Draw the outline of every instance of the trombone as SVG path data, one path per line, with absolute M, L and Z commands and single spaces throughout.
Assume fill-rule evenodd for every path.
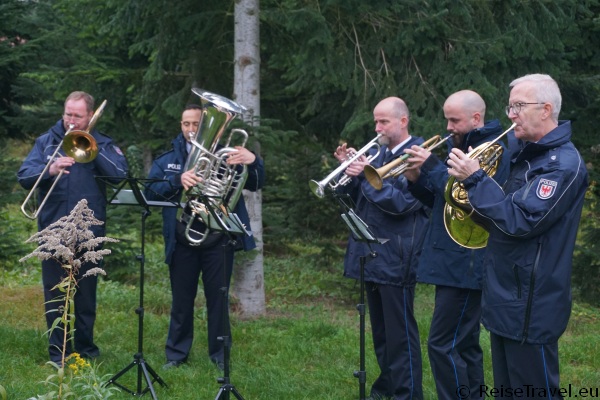
M 97 121 L 100 117 L 107 102 L 105 99 L 92 116 L 88 125 L 87 130 L 73 130 L 74 125 L 71 124 L 63 139 L 59 144 L 54 152 L 21 206 L 21 210 L 26 217 L 32 219 L 36 219 L 51 193 L 54 189 L 57 183 L 64 173 L 64 168 L 56 177 L 36 211 L 34 205 L 31 212 L 27 210 L 29 202 L 44 176 L 54 161 L 61 147 L 67 156 L 74 158 L 76 162 L 83 163 L 87 163 L 93 161 L 96 157 L 98 153 L 97 143 L 93 136 L 89 133 L 93 128 Z
M 322 198 L 325 194 L 325 189 L 328 185 L 333 190 L 340 186 L 345 186 L 350 182 L 351 178 L 345 173 L 337 182 L 333 179 L 342 172 L 351 164 L 372 148 L 376 148 L 377 150 L 375 154 L 367 157 L 367 160 L 370 161 L 378 156 L 380 152 L 380 147 L 378 141 L 382 134 L 378 134 L 378 135 L 358 151 L 354 153 L 321 181 L 312 180 L 309 182 L 309 186 L 312 192 L 318 197 Z
M 376 189 L 380 191 L 383 185 L 383 180 L 392 177 L 397 177 L 405 172 L 410 164 L 406 160 L 410 157 L 409 153 L 404 155 L 378 168 L 376 168 L 370 165 L 365 166 L 364 171 L 363 170 L 366 180 Z M 432 151 L 453 136 L 455 134 L 451 132 L 448 136 L 441 140 L 440 139 L 440 135 L 436 135 L 426 141 L 419 146 L 428 150 L 428 151 Z

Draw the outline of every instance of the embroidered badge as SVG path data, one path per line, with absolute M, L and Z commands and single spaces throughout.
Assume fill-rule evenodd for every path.
M 123 156 L 123 152 L 121 150 L 118 146 L 115 146 L 113 145 L 114 150 L 118 153 L 116 154 Z
M 546 179 L 540 179 L 537 190 L 537 195 L 539 198 L 544 200 L 549 198 L 552 197 L 556 190 L 557 182 L 555 181 L 550 180 Z

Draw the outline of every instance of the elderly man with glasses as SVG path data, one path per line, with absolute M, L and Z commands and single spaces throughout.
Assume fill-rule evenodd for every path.
M 463 183 L 468 192 L 469 200 L 479 221 L 485 224 L 490 233 L 485 261 L 482 303 L 482 322 L 490 332 L 495 390 L 501 390 L 502 398 L 561 399 L 559 372 L 558 339 L 566 329 L 571 309 L 571 279 L 572 257 L 585 194 L 588 184 L 588 176 L 584 162 L 571 140 L 571 122 L 558 120 L 561 104 L 561 95 L 557 83 L 549 75 L 531 74 L 514 80 L 510 85 L 509 105 L 506 109 L 509 118 L 514 122 L 515 146 L 511 150 L 511 172 L 507 181 L 502 187 L 482 171 L 477 160 L 470 158 L 458 149 L 453 149 L 448 162 L 450 174 Z M 485 386 L 482 390 L 489 395 L 492 389 Z

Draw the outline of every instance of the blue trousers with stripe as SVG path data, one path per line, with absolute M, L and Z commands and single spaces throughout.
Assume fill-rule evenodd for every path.
M 490 335 L 491 343 L 493 372 L 494 378 L 494 389 L 498 390 L 495 399 L 539 399 L 550 400 L 563 399 L 560 392 L 558 343 L 543 344 L 529 344 L 516 341 L 491 333 Z
M 415 286 L 401 287 L 386 285 L 382 285 L 366 282 L 366 289 L 374 348 L 380 370 L 379 375 L 372 384 L 371 395 L 377 395 L 386 396 L 395 400 L 414 399 L 422 399 L 422 364 L 419 333 L 417 323 L 414 314 L 414 304 Z
M 428 339 L 428 352 L 432 373 L 435 381 L 438 399 L 443 400 L 449 400 L 480 399 L 479 390 L 484 383 L 483 360 L 483 354 L 480 344 L 481 294 L 480 290 L 467 289 L 437 285 L 435 296 L 435 306 Z

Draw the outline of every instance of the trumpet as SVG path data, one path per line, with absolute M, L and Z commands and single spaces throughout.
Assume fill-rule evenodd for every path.
M 486 229 L 472 220 L 471 216 L 473 209 L 469 201 L 467 192 L 463 184 L 451 176 L 448 180 L 446 184 L 444 196 L 446 203 L 444 207 L 444 223 L 446 230 L 449 235 L 457 244 L 470 249 L 478 249 L 486 246 L 489 234 Z M 517 123 L 513 123 L 508 129 L 491 141 L 481 144 L 466 155 L 471 159 L 478 159 L 480 166 L 488 176 L 493 177 L 497 171 L 502 155 L 504 148 L 496 143 L 515 127 Z
M 370 184 L 377 190 L 381 190 L 383 184 L 383 180 L 392 177 L 396 177 L 404 173 L 410 164 L 406 161 L 410 156 L 408 153 L 378 168 L 376 168 L 370 165 L 364 167 L 364 171 L 365 177 Z M 435 149 L 454 135 L 454 133 L 450 133 L 447 137 L 441 139 L 440 135 L 436 135 L 426 141 L 419 146 L 428 150 L 431 151 Z
M 377 149 L 376 153 L 367 157 L 367 160 L 370 161 L 378 156 L 380 152 L 380 147 L 378 141 L 382 134 L 378 134 L 378 135 L 358 151 L 353 153 L 333 171 L 323 179 L 320 181 L 312 180 L 308 183 L 311 190 L 316 196 L 321 198 L 324 197 L 326 187 L 329 186 L 331 190 L 335 190 L 338 187 L 347 185 L 352 178 L 344 173 L 337 182 L 335 178 L 347 168 L 351 164 L 363 155 L 373 148 Z
M 73 130 L 74 125 L 70 125 L 63 139 L 59 144 L 54 152 L 21 206 L 21 210 L 26 217 L 32 219 L 36 219 L 65 170 L 61 170 L 36 210 L 34 205 L 31 212 L 27 210 L 29 202 L 44 176 L 56 157 L 61 147 L 67 156 L 74 158 L 76 162 L 83 163 L 87 163 L 93 161 L 96 157 L 98 153 L 97 142 L 91 134 L 92 129 L 102 113 L 107 102 L 105 99 L 95 112 L 90 120 L 86 131 L 80 130 Z

